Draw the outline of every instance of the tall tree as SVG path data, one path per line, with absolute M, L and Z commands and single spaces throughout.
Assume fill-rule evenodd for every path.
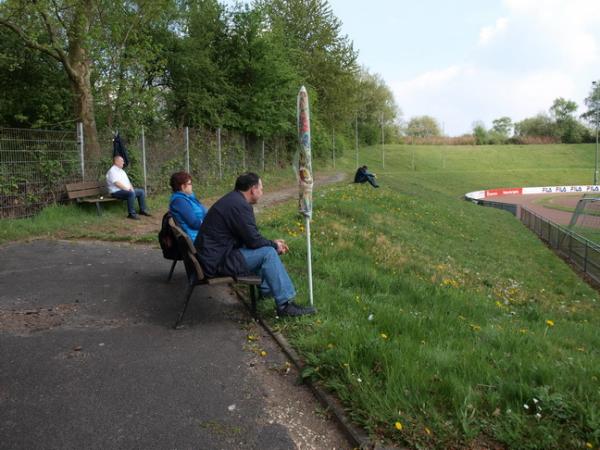
M 15 0 L 3 2 L 0 6 L 0 24 L 15 33 L 28 48 L 40 51 L 59 62 L 65 70 L 75 97 L 75 114 L 82 121 L 87 145 L 88 157 L 99 157 L 100 151 L 97 135 L 92 89 L 90 80 L 92 67 L 88 36 L 93 25 L 96 6 L 94 0 L 69 1 L 38 1 Z
M 123 55 L 129 47 L 128 42 L 134 30 L 142 30 L 152 17 L 147 11 L 163 11 L 164 5 L 160 2 L 144 2 L 109 0 L 6 0 L 0 4 L 0 25 L 13 32 L 27 48 L 41 52 L 61 64 L 68 78 L 75 100 L 74 110 L 76 118 L 83 123 L 88 161 L 99 157 L 100 153 L 97 131 L 93 88 L 92 81 L 94 76 L 101 78 L 106 73 L 93 73 L 101 58 L 117 58 Z M 122 41 L 108 51 L 107 38 L 115 35 L 122 37 Z M 109 84 L 111 77 L 105 80 L 105 87 Z M 106 33 L 107 28 L 111 30 L 108 37 Z M 130 75 L 123 70 L 122 76 Z M 121 30 L 113 35 L 113 30 Z
M 165 44 L 166 73 L 164 81 L 167 88 L 166 95 L 167 107 L 170 117 L 177 126 L 202 126 L 217 127 L 231 124 L 231 118 L 227 108 L 228 99 L 232 94 L 232 87 L 228 80 L 225 54 L 227 45 L 227 20 L 224 8 L 215 0 L 191 0 L 179 3 L 179 17 L 176 26 L 164 40 Z
M 586 97 L 584 101 L 588 109 L 581 117 L 597 128 L 600 122 L 600 80 L 592 82 L 592 87 L 588 97 Z
M 353 117 L 356 106 L 356 84 L 358 72 L 357 54 L 347 36 L 342 34 L 340 21 L 334 14 L 327 0 L 264 0 L 259 3 L 265 9 L 270 27 L 283 41 L 289 61 L 293 64 L 303 83 L 312 88 L 315 94 L 311 103 L 316 120 L 322 119 L 346 124 Z
M 58 62 L 44 54 L 27 48 L 21 45 L 18 37 L 13 32 L 0 27 L 0 126 L 9 127 L 28 127 L 36 128 L 47 127 L 63 127 L 73 130 L 73 123 L 72 94 L 68 81 L 62 68 Z
M 436 119 L 432 117 L 427 115 L 419 116 L 410 119 L 406 129 L 406 133 L 408 136 L 421 137 L 434 137 L 441 136 L 441 132 L 439 124 Z
M 500 135 L 505 137 L 509 137 L 511 133 L 513 128 L 513 124 L 511 118 L 504 116 L 493 120 L 492 125 L 493 123 L 492 131 Z

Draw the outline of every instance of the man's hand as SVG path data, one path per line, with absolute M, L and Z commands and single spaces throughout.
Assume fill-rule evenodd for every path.
M 275 239 L 274 242 L 276 243 L 277 247 L 277 253 L 280 254 L 286 254 L 288 251 L 289 253 L 289 248 L 285 241 L 281 239 Z

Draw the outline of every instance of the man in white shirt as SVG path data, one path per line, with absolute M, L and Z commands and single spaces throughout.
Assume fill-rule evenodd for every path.
M 112 197 L 127 201 L 128 211 L 128 219 L 140 220 L 135 208 L 135 200 L 137 197 L 140 211 L 139 215 L 151 216 L 147 210 L 145 199 L 145 190 L 133 187 L 126 173 L 123 169 L 124 164 L 124 160 L 120 155 L 113 157 L 113 165 L 106 174 L 107 187 Z

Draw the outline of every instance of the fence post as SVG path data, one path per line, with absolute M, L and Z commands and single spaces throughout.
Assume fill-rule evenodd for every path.
M 245 133 L 242 137 L 243 141 L 242 150 L 242 160 L 243 172 L 246 172 L 246 147 L 247 143 L 246 140 L 246 136 Z
M 355 142 L 356 162 L 356 166 L 358 169 L 359 165 L 359 158 L 358 139 L 358 122 L 357 113 L 355 116 Z
M 142 152 L 143 168 L 144 186 L 144 190 L 146 193 L 148 192 L 147 187 L 147 173 L 146 158 L 145 143 L 145 139 L 144 128 L 142 125 L 141 130 L 141 140 Z
M 185 128 L 185 140 L 186 160 L 186 170 L 189 174 L 190 172 L 190 167 L 189 148 L 189 128 L 187 125 Z
M 77 125 L 77 134 L 80 151 L 81 173 L 82 180 L 85 180 L 85 170 L 84 147 L 83 122 L 78 122 Z
M 336 128 L 332 127 L 332 160 L 334 170 L 336 166 L 335 155 L 335 129 Z
M 264 139 L 263 137 L 262 142 L 261 158 L 262 164 L 262 172 L 260 172 L 264 174 L 265 170 L 265 144 Z
M 217 128 L 217 152 L 218 164 L 219 176 L 219 180 L 222 180 L 222 161 L 221 136 L 221 127 Z
M 384 125 L 383 116 L 383 112 L 381 112 L 381 122 L 382 148 L 382 169 L 385 169 L 385 149 L 384 144 L 385 140 Z
M 587 240 L 583 243 L 585 243 L 584 252 L 584 267 L 583 269 L 584 273 L 587 273 L 587 267 L 588 249 L 588 245 Z

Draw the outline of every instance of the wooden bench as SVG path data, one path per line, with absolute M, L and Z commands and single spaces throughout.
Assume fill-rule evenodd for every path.
M 178 317 L 173 327 L 176 329 L 183 318 L 185 313 L 195 286 L 200 285 L 235 284 L 240 284 L 247 285 L 249 288 L 252 307 L 252 313 L 256 315 L 256 307 L 257 297 L 256 286 L 261 285 L 261 278 L 257 276 L 250 276 L 233 278 L 231 277 L 222 277 L 206 278 L 197 257 L 197 252 L 189 236 L 178 226 L 173 218 L 170 218 L 168 222 L 177 240 L 178 247 L 183 260 L 186 271 L 188 285 L 185 294 L 185 299 L 183 308 Z
M 111 197 L 107 190 L 106 183 L 101 181 L 89 181 L 87 182 L 83 182 L 66 184 L 66 189 L 69 200 L 74 199 L 79 203 L 96 203 L 97 215 L 101 215 L 101 208 L 100 203 L 114 201 L 118 201 L 118 199 Z

